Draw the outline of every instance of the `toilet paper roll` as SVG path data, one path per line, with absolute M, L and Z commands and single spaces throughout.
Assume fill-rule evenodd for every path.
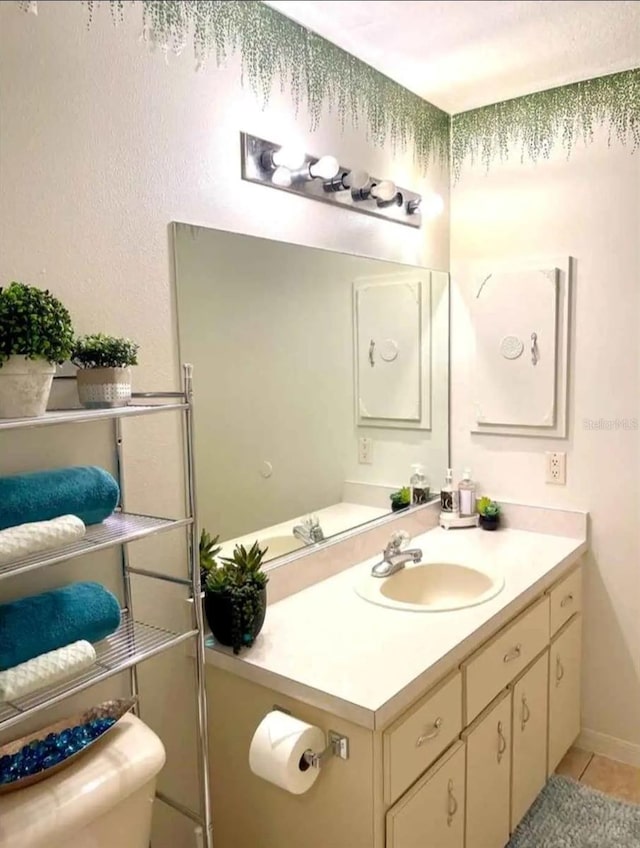
M 319 775 L 319 769 L 307 765 L 301 758 L 307 749 L 319 754 L 325 747 L 325 737 L 323 731 L 319 728 L 299 720 L 279 710 L 275 710 L 266 715 L 256 730 L 251 742 L 249 754 L 249 764 L 253 773 L 293 794 L 303 794 L 309 790 Z

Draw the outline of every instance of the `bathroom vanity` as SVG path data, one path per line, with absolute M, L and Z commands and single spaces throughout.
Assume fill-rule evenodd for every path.
M 372 558 L 270 606 L 265 629 L 252 650 L 235 657 L 222 647 L 207 651 L 215 839 L 221 848 L 502 848 L 580 731 L 581 583 L 580 558 L 586 549 L 586 539 L 508 529 L 496 533 L 468 530 L 457 533 L 434 529 L 411 541 L 424 551 L 423 563 L 475 564 L 504 583 L 502 590 L 484 602 L 447 612 L 407 611 L 371 603 L 357 593 L 378 558 Z M 248 753 L 253 733 L 264 716 L 276 706 L 304 721 L 349 738 L 349 758 L 329 757 L 310 791 L 296 796 L 255 776 L 249 769 Z

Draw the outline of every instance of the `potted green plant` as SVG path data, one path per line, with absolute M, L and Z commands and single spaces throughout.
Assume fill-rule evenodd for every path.
M 71 355 L 73 340 L 73 329 L 69 313 L 62 303 L 48 291 L 17 282 L 11 282 L 8 286 L 0 289 L 0 418 L 36 417 L 45 413 L 56 364 L 62 364 Z
M 391 505 L 392 512 L 398 511 L 407 508 L 411 502 L 411 493 L 410 488 L 405 486 L 390 495 Z
M 78 391 L 80 402 L 87 408 L 108 408 L 128 405 L 131 398 L 131 367 L 138 364 L 137 355 L 139 346 L 131 340 L 99 333 L 76 338 L 72 354 L 72 362 L 78 367 L 77 378 Z
M 231 646 L 236 655 L 242 647 L 250 647 L 262 628 L 265 619 L 267 602 L 266 587 L 268 578 L 262 569 L 262 562 L 267 549 L 261 549 L 257 541 L 248 549 L 242 545 L 236 545 L 232 557 L 221 557 L 218 563 L 214 558 L 220 548 L 216 548 L 217 537 L 205 546 L 215 564 L 202 563 L 204 530 L 201 539 L 201 566 L 206 572 L 204 608 L 206 617 L 214 637 L 220 644 Z
M 479 514 L 480 525 L 483 529 L 491 531 L 495 530 L 499 526 L 501 509 L 498 503 L 485 496 L 479 499 L 477 503 L 477 510 Z

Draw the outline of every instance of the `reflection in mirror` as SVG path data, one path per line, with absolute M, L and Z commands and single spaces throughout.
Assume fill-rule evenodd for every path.
M 428 485 L 437 492 L 448 465 L 448 277 L 447 273 L 184 224 L 173 225 L 181 361 L 194 364 L 197 493 L 201 526 L 225 542 L 223 555 L 229 554 L 236 543 L 259 541 L 269 560 L 316 546 L 330 537 L 376 519 L 406 505 L 407 493 L 397 494 L 411 483 L 412 465 L 420 464 L 427 479 L 416 482 L 416 502 L 422 502 Z

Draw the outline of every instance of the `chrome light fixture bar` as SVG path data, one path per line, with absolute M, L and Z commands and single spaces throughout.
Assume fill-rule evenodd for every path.
M 331 155 L 316 157 L 290 145 L 274 143 L 246 133 L 241 132 L 242 176 L 245 180 L 381 218 L 417 228 L 422 225 L 421 196 L 414 192 L 398 187 L 392 181 L 373 177 L 361 169 L 344 167 Z

